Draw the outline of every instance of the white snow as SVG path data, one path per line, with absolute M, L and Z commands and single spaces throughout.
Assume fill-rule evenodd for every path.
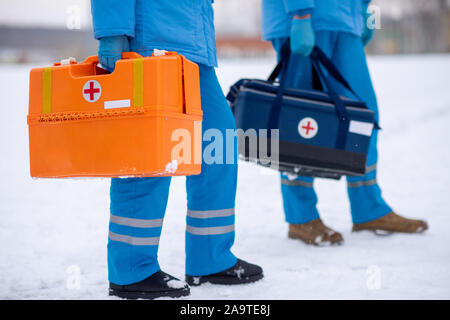
M 289 180 L 294 180 L 299 177 L 298 176 L 298 175 L 288 172 L 282 172 L 282 174 L 286 176 L 288 179 Z
M 234 272 L 239 279 L 241 279 L 243 274 L 245 273 L 245 271 L 243 267 L 239 267 L 239 268 L 234 270 Z
M 426 299 L 450 297 L 450 199 L 449 195 L 450 181 L 450 96 L 449 85 L 450 55 L 371 57 L 370 65 L 380 104 L 381 118 L 379 180 L 386 198 L 398 213 L 414 218 L 426 218 L 431 228 L 422 235 L 393 235 L 381 237 L 368 233 L 352 233 L 350 216 L 344 181 L 317 180 L 316 187 L 320 198 L 319 209 L 326 224 L 343 233 L 345 240 L 342 246 L 313 247 L 287 238 L 287 227 L 283 216 L 278 174 L 268 169 L 240 162 L 236 212 L 236 238 L 234 251 L 237 256 L 264 267 L 265 279 L 250 285 L 233 287 L 208 284 L 191 288 L 191 296 L 185 299 L 349 299 Z M 28 137 L 26 121 L 29 66 L 4 66 L 0 67 L 1 116 L 0 121 L 0 218 L 0 299 L 110 299 L 107 294 L 106 247 L 109 215 L 108 180 L 36 179 L 29 178 Z M 159 260 L 163 270 L 181 279 L 184 275 L 184 240 L 186 200 L 184 177 L 173 178 L 160 246 Z M 273 64 L 271 60 L 222 61 L 218 74 L 225 92 L 233 82 L 242 77 L 267 77 Z
M 184 281 L 174 279 L 167 282 L 168 287 L 178 289 L 184 288 L 186 284 Z
M 166 171 L 168 173 L 174 174 L 177 170 L 178 166 L 178 164 L 177 160 L 172 160 L 172 161 L 166 164 L 165 172 Z

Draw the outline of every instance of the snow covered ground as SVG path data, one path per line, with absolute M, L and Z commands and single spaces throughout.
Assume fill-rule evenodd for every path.
M 316 185 L 320 199 L 319 208 L 325 222 L 343 233 L 345 241 L 344 246 L 317 248 L 287 238 L 287 226 L 283 218 L 278 174 L 243 162 L 240 166 L 237 202 L 237 234 L 234 251 L 237 256 L 262 265 L 265 271 L 265 279 L 252 285 L 233 287 L 208 285 L 192 288 L 190 299 L 304 299 L 320 298 L 385 299 L 450 298 L 450 144 L 450 95 L 449 86 L 450 54 L 449 55 L 371 57 L 370 65 L 380 104 L 381 118 L 379 181 L 390 204 L 401 214 L 428 220 L 431 229 L 422 235 L 397 235 L 378 237 L 368 233 L 352 234 L 349 210 L 344 181 L 317 180 Z M 108 180 L 34 180 L 29 177 L 27 125 L 28 73 L 30 66 L 0 66 L 0 177 L 0 299 L 108 299 L 106 257 L 107 226 L 109 217 Z M 184 274 L 185 191 L 183 178 L 174 178 L 160 246 L 160 263 L 165 271 L 182 278 Z M 241 60 L 237 61 L 222 61 L 218 74 L 225 91 L 237 79 L 243 77 L 266 77 L 272 66 L 272 60 Z

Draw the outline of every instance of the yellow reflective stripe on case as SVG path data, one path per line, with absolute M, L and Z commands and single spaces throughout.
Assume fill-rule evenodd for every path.
M 143 105 L 143 58 L 133 59 L 133 71 L 134 89 L 133 106 L 136 107 L 142 107 Z
M 52 86 L 52 67 L 48 67 L 43 69 L 42 80 L 43 81 L 42 88 L 42 114 L 47 114 L 51 113 L 52 109 L 51 108 Z

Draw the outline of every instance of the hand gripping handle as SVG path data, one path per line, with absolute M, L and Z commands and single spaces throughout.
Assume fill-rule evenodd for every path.
M 142 58 L 142 55 L 139 54 L 135 52 L 122 52 L 122 59 L 131 59 Z M 98 64 L 99 62 L 99 60 L 98 56 L 90 56 L 81 63 L 86 64 Z

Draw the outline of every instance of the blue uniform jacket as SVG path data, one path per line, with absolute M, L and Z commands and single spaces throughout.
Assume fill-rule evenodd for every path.
M 167 0 L 91 0 L 91 9 L 93 18 L 94 38 L 99 39 L 106 36 L 127 35 L 130 39 L 130 49 L 144 55 L 151 55 L 154 48 L 175 51 L 196 63 L 200 63 L 210 66 L 217 66 L 215 36 L 213 20 L 213 10 L 212 6 L 213 0 L 177 0 L 173 1 Z
M 312 16 L 313 29 L 317 31 L 321 30 L 347 32 L 361 36 L 363 29 L 363 20 L 362 13 L 363 3 L 368 4 L 371 0 L 263 0 L 262 4 L 263 12 L 262 22 L 263 24 L 263 38 L 266 40 L 289 36 L 292 16 L 299 11 L 309 11 Z

